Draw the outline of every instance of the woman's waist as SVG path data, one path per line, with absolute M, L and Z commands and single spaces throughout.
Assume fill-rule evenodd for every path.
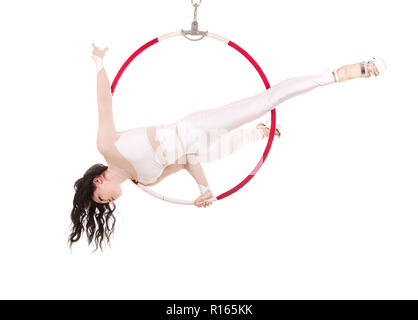
M 170 124 L 155 127 L 155 135 L 153 135 L 151 130 L 150 141 L 154 139 L 151 143 L 156 154 L 157 158 L 161 159 L 162 163 L 167 164 L 171 164 L 175 163 L 180 156 L 184 154 L 184 144 L 179 134 L 178 126 L 178 122 Z

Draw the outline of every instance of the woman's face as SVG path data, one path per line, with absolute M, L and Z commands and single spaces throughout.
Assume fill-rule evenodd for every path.
M 112 202 L 122 195 L 121 189 L 121 183 L 113 181 L 107 179 L 106 175 L 106 171 L 101 175 L 94 178 L 93 182 L 96 187 L 96 189 L 93 195 L 93 201 L 103 204 Z

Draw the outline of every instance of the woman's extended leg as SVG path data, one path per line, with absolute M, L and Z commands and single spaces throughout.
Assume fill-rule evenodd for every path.
M 198 111 L 188 115 L 178 122 L 179 129 L 181 133 L 181 137 L 185 143 L 186 148 L 186 152 L 196 153 L 202 145 L 207 149 L 210 144 L 215 142 L 223 135 L 241 126 L 262 116 L 279 104 L 290 98 L 300 95 L 320 86 L 325 86 L 336 82 L 337 79 L 332 70 L 328 69 L 318 74 L 291 78 L 278 83 L 264 92 L 217 108 Z M 361 63 L 346 65 L 339 68 L 336 72 L 340 82 L 362 77 L 362 69 L 365 66 Z M 378 74 L 377 70 L 373 64 L 373 72 Z M 367 69 L 367 78 L 370 74 Z
M 210 146 L 218 141 L 222 136 L 239 127 L 262 116 L 282 102 L 292 97 L 302 94 L 320 86 L 324 86 L 336 82 L 331 70 L 326 70 L 320 74 L 291 78 L 278 83 L 269 89 L 257 95 L 246 98 L 217 108 L 198 111 L 188 115 L 178 122 L 179 136 L 185 146 L 184 151 L 187 153 L 208 154 Z M 231 145 L 230 150 L 237 149 Z
M 199 111 L 188 115 L 182 119 L 195 128 L 202 130 L 214 136 L 220 136 L 226 133 L 260 117 L 268 112 L 277 105 L 290 98 L 307 92 L 317 87 L 326 85 L 336 82 L 331 70 L 327 70 L 319 74 L 292 78 L 291 78 L 278 83 L 269 89 L 257 95 L 253 96 L 216 108 Z

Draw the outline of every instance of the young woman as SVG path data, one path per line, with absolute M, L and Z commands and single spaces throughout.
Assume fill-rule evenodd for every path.
M 115 220 L 113 214 L 115 207 L 113 201 L 121 196 L 121 183 L 133 179 L 144 185 L 151 186 L 156 185 L 168 176 L 180 170 L 186 170 L 191 174 L 201 191 L 201 195 L 194 202 L 197 207 L 207 207 L 212 203 L 208 201 L 213 195 L 200 163 L 218 160 L 236 151 L 245 145 L 268 137 L 270 127 L 264 123 L 259 124 L 252 130 L 239 127 L 262 116 L 287 99 L 307 92 L 318 87 L 363 77 L 377 76 L 386 68 L 382 59 L 376 59 L 343 66 L 335 70 L 328 69 L 318 74 L 292 78 L 280 82 L 262 93 L 217 108 L 202 110 L 187 115 L 175 123 L 149 127 L 143 127 L 117 132 L 113 121 L 111 87 L 103 65 L 103 58 L 108 48 L 101 50 L 93 44 L 93 59 L 96 63 L 97 79 L 97 94 L 99 114 L 99 125 L 97 139 L 97 147 L 108 165 L 96 164 L 89 168 L 80 179 L 76 181 L 74 187 L 76 191 L 73 202 L 74 207 L 71 214 L 73 229 L 69 239 L 70 246 L 79 239 L 85 228 L 89 244 L 94 240 L 97 248 L 106 237 L 107 243 L 114 229 Z M 280 138 L 280 131 L 276 129 L 275 135 Z

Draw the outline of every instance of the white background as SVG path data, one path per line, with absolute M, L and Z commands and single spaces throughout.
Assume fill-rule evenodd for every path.
M 2 167 L 0 237 L 0 298 L 51 299 L 347 299 L 418 298 L 417 137 L 417 73 L 416 20 L 413 1 L 351 1 L 203 0 L 198 12 L 199 27 L 232 40 L 249 52 L 265 71 L 271 85 L 290 77 L 312 74 L 378 56 L 385 59 L 389 70 L 379 78 L 355 80 L 319 88 L 277 106 L 278 121 L 283 129 L 282 139 L 275 140 L 266 162 L 254 179 L 237 193 L 206 208 L 175 205 L 153 198 L 128 181 L 122 185 L 123 195 L 117 202 L 117 222 L 111 248 L 92 253 L 84 237 L 70 252 L 67 246 L 75 181 L 94 163 L 106 163 L 96 149 L 97 115 L 95 66 L 91 56 L 91 42 L 109 49 L 105 58 L 105 66 L 111 82 L 125 59 L 144 43 L 163 34 L 190 28 L 194 10 L 189 0 L 129 1 L 16 1 L 0 2 L 1 51 L 0 62 Z M 172 122 L 192 111 L 223 105 L 264 91 L 262 82 L 250 64 L 233 49 L 213 39 L 194 42 L 178 37 L 158 43 L 138 57 L 125 73 L 115 93 L 113 105 L 117 129 L 121 131 L 133 127 Z M 203 165 L 215 195 L 222 193 L 243 179 L 256 164 L 265 146 L 265 139 L 220 161 Z M 194 200 L 199 194 L 196 184 L 186 171 L 169 177 L 152 189 L 170 196 Z

